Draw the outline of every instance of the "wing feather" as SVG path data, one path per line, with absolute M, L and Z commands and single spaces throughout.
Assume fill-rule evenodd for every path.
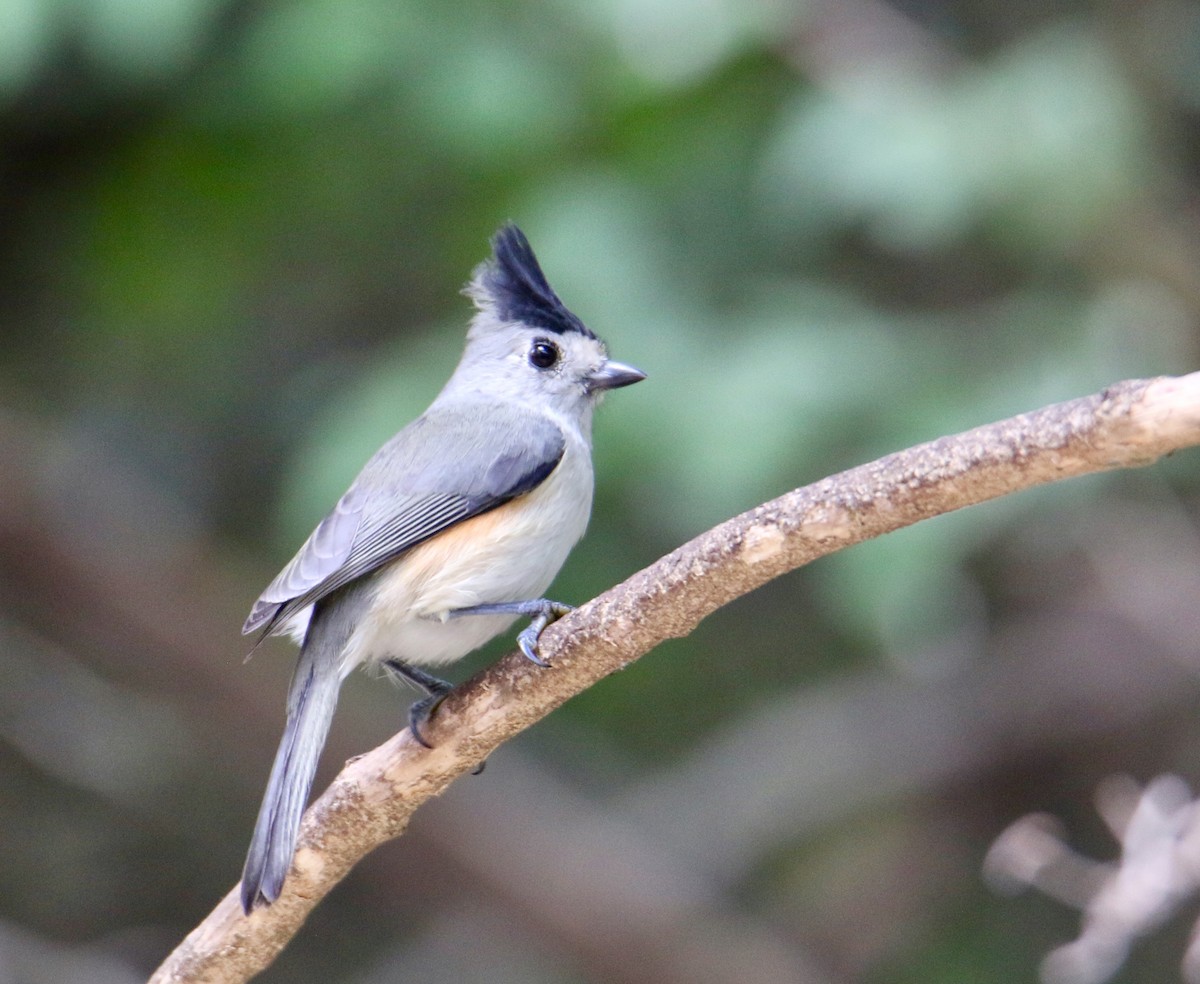
M 241 631 L 247 634 L 260 629 L 269 635 L 283 625 L 290 616 L 449 527 L 498 506 L 537 487 L 553 471 L 565 452 L 565 438 L 552 420 L 515 407 L 485 410 L 492 426 L 480 429 L 480 407 L 460 407 L 432 410 L 399 433 L 372 458 L 349 489 L 255 603 Z M 481 448 L 482 436 L 503 435 L 490 449 Z

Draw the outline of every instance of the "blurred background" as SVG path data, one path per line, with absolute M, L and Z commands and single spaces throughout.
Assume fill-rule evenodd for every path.
M 611 398 L 596 422 L 598 489 L 593 525 L 551 593 L 584 601 L 706 528 L 767 498 L 894 450 L 1139 376 L 1195 370 L 1200 342 L 1200 6 L 1181 0 L 897 0 L 2 0 L 0 69 L 0 984 L 140 981 L 236 881 L 279 733 L 293 649 L 273 640 L 248 661 L 239 628 L 251 603 L 378 445 L 427 405 L 455 364 L 471 309 L 458 292 L 503 220 L 521 224 L 564 301 L 650 379 Z M 1036 980 L 1044 954 L 1078 934 L 1079 912 L 1036 893 L 1001 894 L 983 876 L 988 847 L 1019 817 L 1047 811 L 1082 855 L 1111 862 L 1119 851 L 1093 800 L 1111 776 L 1200 778 L 1200 452 L 1187 452 L 1149 469 L 1070 482 L 950 515 L 825 560 L 756 592 L 563 708 L 418 814 L 407 836 L 370 856 L 325 903 L 262 980 L 284 982 L 1006 982 Z M 348 682 L 318 782 L 401 727 L 411 694 L 362 674 Z M 1185 907 L 1134 947 L 1116 980 L 1176 980 L 1196 907 Z M 461 680 L 512 644 L 504 639 L 453 672 Z

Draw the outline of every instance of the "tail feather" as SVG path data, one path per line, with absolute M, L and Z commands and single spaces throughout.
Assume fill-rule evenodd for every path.
M 312 784 L 320 752 L 325 742 L 334 713 L 341 680 L 337 660 L 317 652 L 325 647 L 311 645 L 311 638 L 301 652 L 289 693 L 287 720 L 284 734 L 274 762 L 251 842 L 242 877 L 241 898 L 243 909 L 248 914 L 258 905 L 272 903 L 279 895 L 293 859 L 300 822 Z

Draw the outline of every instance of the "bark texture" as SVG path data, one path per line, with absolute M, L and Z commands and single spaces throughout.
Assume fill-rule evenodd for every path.
M 829 553 L 942 513 L 1050 482 L 1116 468 L 1142 466 L 1176 450 L 1200 444 L 1200 373 L 1185 376 L 1121 382 L 1093 396 L 1058 404 L 893 454 L 780 496 L 707 531 L 549 627 L 540 648 L 553 667 L 542 670 L 514 652 L 467 683 L 448 698 L 427 729 L 433 750 L 416 745 L 406 730 L 348 765 L 305 815 L 294 865 L 279 901 L 247 917 L 242 914 L 234 888 L 156 971 L 151 982 L 244 982 L 269 965 L 325 894 L 371 849 L 402 833 L 416 808 L 484 760 L 498 746 L 598 680 L 626 666 L 666 639 L 688 635 L 703 618 L 766 582 Z

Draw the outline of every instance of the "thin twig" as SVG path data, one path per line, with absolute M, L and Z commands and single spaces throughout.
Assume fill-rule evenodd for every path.
M 269 965 L 318 902 L 369 850 L 402 833 L 415 809 L 486 758 L 499 745 L 597 681 L 627 665 L 666 639 L 685 636 L 703 619 L 736 598 L 816 558 L 942 513 L 1054 481 L 1116 468 L 1146 465 L 1173 451 L 1200 444 L 1200 372 L 1186 377 L 1121 382 L 1096 395 L 1063 403 L 903 451 L 783 495 L 707 531 L 547 629 L 541 647 L 554 666 L 544 671 L 514 653 L 472 679 L 444 702 L 428 731 L 435 749 L 425 750 L 403 732 L 348 765 L 306 814 L 295 862 L 280 900 L 246 918 L 232 890 L 157 970 L 151 983 L 204 981 L 219 984 L 245 981 Z

